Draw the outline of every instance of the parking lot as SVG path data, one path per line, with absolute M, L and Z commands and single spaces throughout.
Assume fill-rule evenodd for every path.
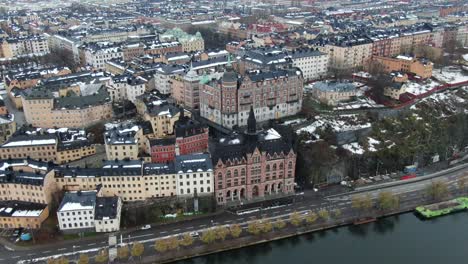
M 0 232 L 0 237 L 3 237 L 5 239 L 9 240 L 9 241 L 14 243 L 17 239 L 18 240 L 21 234 L 21 233 L 15 236 L 15 230 L 17 229 L 1 229 Z

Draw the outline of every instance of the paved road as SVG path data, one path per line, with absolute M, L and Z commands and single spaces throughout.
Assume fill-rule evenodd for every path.
M 322 209 L 326 209 L 330 211 L 337 209 L 341 209 L 343 217 L 350 217 L 357 213 L 355 210 L 351 209 L 351 200 L 353 195 L 362 195 L 362 193 L 352 194 L 345 194 L 328 198 L 320 198 L 306 191 L 304 199 L 300 199 L 293 204 L 286 206 L 243 215 L 238 215 L 226 212 L 212 218 L 204 218 L 155 227 L 148 230 L 139 230 L 131 233 L 130 236 L 122 237 L 122 242 L 127 243 L 127 242 L 140 241 L 146 245 L 148 254 L 155 253 L 152 249 L 155 240 L 165 236 L 181 234 L 186 232 L 199 231 L 213 226 L 239 223 L 245 226 L 247 222 L 255 219 L 266 218 L 289 218 L 288 214 L 295 212 L 303 213 L 310 210 L 315 211 Z M 47 257 L 65 254 L 69 256 L 77 252 L 87 252 L 91 255 L 99 249 L 107 245 L 107 239 L 101 237 L 93 239 L 89 239 L 82 241 L 65 242 L 59 245 L 44 245 L 31 250 L 24 250 L 11 252 L 0 249 L 0 263 L 25 263 L 25 261 L 36 259 L 46 259 Z M 425 187 L 431 183 L 434 179 L 428 179 L 423 181 L 413 182 L 404 185 L 388 186 L 365 192 L 376 198 L 382 190 L 390 191 L 400 196 L 400 202 L 402 206 L 416 206 L 425 202 L 424 191 Z M 447 182 L 450 191 L 455 192 L 457 188 L 457 179 L 460 177 L 467 177 L 467 173 L 468 169 L 465 168 L 442 175 L 436 179 Z

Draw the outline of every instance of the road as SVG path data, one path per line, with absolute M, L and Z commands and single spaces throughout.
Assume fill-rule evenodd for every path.
M 297 212 L 302 214 L 311 210 L 317 212 L 322 209 L 330 211 L 340 209 L 344 218 L 356 216 L 357 212 L 351 208 L 351 198 L 356 195 L 369 194 L 375 199 L 382 190 L 398 194 L 400 198 L 400 203 L 402 207 L 416 206 L 427 202 L 424 197 L 425 187 L 432 183 L 434 177 L 429 179 L 396 186 L 388 186 L 358 193 L 346 193 L 339 195 L 335 195 L 331 198 L 324 197 L 318 198 L 310 192 L 306 192 L 302 198 L 292 204 L 283 207 L 270 209 L 243 215 L 239 215 L 227 212 L 217 215 L 212 218 L 203 218 L 154 227 L 148 230 L 138 230 L 122 238 L 123 243 L 138 241 L 144 244 L 147 248 L 146 253 L 150 254 L 154 253 L 153 247 L 154 243 L 158 238 L 195 231 L 200 232 L 209 227 L 221 225 L 227 225 L 235 223 L 246 226 L 248 222 L 255 219 L 274 218 L 281 218 L 288 219 L 291 212 Z M 70 258 L 78 258 L 77 254 L 81 252 L 90 255 L 102 248 L 107 246 L 107 238 L 99 237 L 94 239 L 87 239 L 83 241 L 66 241 L 58 245 L 42 245 L 29 250 L 14 251 L 12 252 L 4 249 L 0 250 L 0 263 L 27 263 L 28 260 L 44 260 L 51 256 L 66 255 Z M 457 180 L 461 177 L 468 177 L 468 168 L 461 168 L 439 176 L 435 180 L 444 181 L 448 184 L 449 189 L 453 194 L 457 189 Z

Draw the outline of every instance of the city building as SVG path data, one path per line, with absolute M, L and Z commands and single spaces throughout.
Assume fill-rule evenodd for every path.
M 146 149 L 145 144 L 146 141 L 144 135 L 143 128 L 137 124 L 131 122 L 127 123 L 111 124 L 106 124 L 106 131 L 104 135 L 106 154 L 108 160 L 121 160 L 125 159 L 136 160 L 141 157 L 140 152 Z
M 233 203 L 240 204 L 247 201 L 254 201 L 259 198 L 266 199 L 271 199 L 280 196 L 289 195 L 294 193 L 294 186 L 296 159 L 296 154 L 292 146 L 290 139 L 284 136 L 273 128 L 263 131 L 257 131 L 255 117 L 253 108 L 251 108 L 248 119 L 247 133 L 234 133 L 220 139 L 211 146 L 211 150 L 214 170 L 215 188 L 215 194 L 218 204 L 228 204 Z
M 121 46 L 110 43 L 105 43 L 103 44 L 90 44 L 80 47 L 83 49 L 84 59 L 84 64 L 92 67 L 96 70 L 101 70 L 105 69 L 106 62 L 115 59 L 123 59 L 123 52 Z
M 95 222 L 94 222 L 96 198 L 99 191 L 94 190 L 92 191 L 82 191 L 66 192 L 58 209 L 57 212 L 58 225 L 60 230 L 65 233 L 70 233 L 91 232 L 95 231 Z
M 303 94 L 303 81 L 302 74 L 299 70 L 295 69 L 263 71 L 258 70 L 247 72 L 243 78 L 239 77 L 230 64 L 221 79 L 213 81 L 206 79 L 202 79 L 202 87 L 200 90 L 200 112 L 201 116 L 213 122 L 225 127 L 230 128 L 237 126 L 246 126 L 250 108 L 253 107 L 258 121 L 263 122 L 273 119 L 277 119 L 297 114 L 301 110 Z
M 96 197 L 95 204 L 95 213 L 94 217 L 95 227 L 96 232 L 114 232 L 120 230 L 120 222 L 122 207 L 122 202 L 120 197 L 115 196 L 113 197 Z
M 41 56 L 49 53 L 50 52 L 48 44 L 48 40 L 44 36 L 38 35 L 30 35 L 32 36 L 27 36 L 13 37 L 0 39 L 0 54 L 3 56 L 0 58 L 4 58 L 8 59 L 22 57 L 31 56 Z
M 125 75 L 121 75 L 113 76 L 110 82 L 106 85 L 107 91 L 110 96 L 112 101 L 119 101 L 128 100 L 135 104 L 136 97 L 141 95 L 145 92 L 146 86 L 146 81 L 140 76 L 135 77 L 127 74 Z
M 401 82 L 394 82 L 390 85 L 385 87 L 384 90 L 384 95 L 389 97 L 395 100 L 399 100 L 401 95 L 405 93 L 406 93 L 407 89 L 406 90 L 407 86 L 405 83 Z
M 0 161 L 0 201 L 19 201 L 27 203 L 33 203 L 46 205 L 50 205 L 54 198 L 54 194 L 57 190 L 53 176 L 47 173 L 53 169 L 54 165 L 51 163 L 37 161 L 29 159 L 9 159 Z
M 385 57 L 373 56 L 372 59 L 376 62 L 382 65 L 383 70 L 388 73 L 396 71 L 413 74 L 411 75 L 415 76 L 419 76 L 416 78 L 426 79 L 432 77 L 433 63 L 426 59 L 422 58 L 416 58 L 409 56 L 403 55 L 399 55 L 395 57 Z
M 159 39 L 164 42 L 171 41 L 177 41 L 181 44 L 182 48 L 182 52 L 203 51 L 205 48 L 204 41 L 199 31 L 195 35 L 191 35 L 178 28 L 173 28 L 175 29 L 168 30 L 164 33 L 159 36 Z
M 321 102 L 330 105 L 335 105 L 341 101 L 345 101 L 349 100 L 357 95 L 357 88 L 354 83 L 347 82 L 329 81 L 325 81 L 323 82 L 317 82 L 312 85 L 312 96 Z
M 193 154 L 189 155 L 184 155 L 176 156 L 175 166 L 175 170 L 177 174 L 177 196 L 201 196 L 212 195 L 214 191 L 213 168 L 212 162 L 209 154 Z
M 80 96 L 58 97 L 54 97 L 53 93 L 46 89 L 42 88 L 35 88 L 27 95 L 21 98 L 25 117 L 27 122 L 33 126 L 38 127 L 50 128 L 57 127 L 64 127 L 77 128 L 86 127 L 101 121 L 106 120 L 111 118 L 113 114 L 112 109 L 112 105 L 110 97 L 104 86 L 102 86 L 93 94 Z
M 0 115 L 0 144 L 2 144 L 7 140 L 16 132 L 17 126 L 16 122 L 14 120 L 14 115 L 6 114 L 2 115 Z
M 40 229 L 43 222 L 48 218 L 49 214 L 49 210 L 47 205 L 45 204 L 27 202 L 17 201 L 0 201 L 0 228 L 8 229 L 23 228 L 28 230 L 35 229 L 35 230 Z
M 54 129 L 31 131 L 23 129 L 19 130 L 0 146 L 0 159 L 20 159 L 29 158 L 41 161 L 51 161 L 59 164 L 63 164 L 89 156 L 96 154 L 96 147 L 89 141 L 84 130 L 76 130 L 63 128 L 58 130 Z

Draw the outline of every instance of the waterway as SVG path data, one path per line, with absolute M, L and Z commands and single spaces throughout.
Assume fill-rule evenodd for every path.
M 206 256 L 178 262 L 177 264 L 295 264 L 307 263 L 336 264 L 364 264 L 368 263 L 387 264 L 422 263 L 426 264 L 457 263 L 466 263 L 468 258 L 468 212 L 463 212 L 425 221 L 420 220 L 413 214 L 409 213 L 393 217 L 389 217 L 374 223 L 358 226 L 349 226 L 310 234 L 231 251 Z

